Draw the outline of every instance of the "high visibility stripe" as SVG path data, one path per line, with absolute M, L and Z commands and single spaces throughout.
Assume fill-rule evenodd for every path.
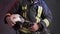
M 23 12 L 23 17 L 26 18 L 27 18 L 26 13 L 27 12 Z
M 37 19 L 36 23 L 39 23 L 40 22 L 40 18 L 38 17 L 36 17 L 36 21 Z
M 22 10 L 26 10 L 27 8 L 27 4 L 26 6 L 22 6 Z
M 23 28 L 19 30 L 25 33 L 30 33 L 30 32 L 27 28 L 23 27 Z
M 24 17 L 24 12 L 23 15 Z
M 49 25 L 49 23 L 48 19 L 47 19 L 42 20 L 46 23 L 46 27 L 50 26 Z
M 41 12 L 42 14 L 42 7 L 40 6 L 38 6 L 38 13 L 36 17 L 37 22 L 36 20 L 37 23 L 40 22 Z M 19 30 L 26 33 L 30 33 L 29 32 L 27 28 L 23 28 Z M 25 16 L 24 12 L 23 15 L 24 16 Z
M 40 22 L 40 19 L 42 11 L 42 6 L 38 6 L 38 13 L 36 17 L 36 19 L 37 21 L 36 20 L 37 23 Z

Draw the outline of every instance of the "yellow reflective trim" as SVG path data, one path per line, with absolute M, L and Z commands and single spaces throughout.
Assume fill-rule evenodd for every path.
M 22 5 L 22 10 L 24 10 L 24 7 Z
M 23 27 L 23 28 L 19 30 L 25 33 L 30 33 L 30 32 L 27 28 Z
M 40 17 L 42 12 L 42 6 L 38 6 L 38 12 L 37 16 Z
M 27 12 L 23 12 L 23 17 L 26 18 L 27 18 L 26 13 Z
M 26 4 L 25 9 L 27 9 L 27 5 Z
M 22 6 L 22 10 L 26 10 L 27 8 L 27 4 L 26 6 Z
M 24 12 L 23 15 L 24 17 Z
M 46 23 L 46 27 L 50 26 L 49 25 L 49 23 L 48 19 L 47 19 L 42 20 Z
M 40 20 L 39 17 L 36 17 L 37 21 L 36 20 L 37 24 Z
M 40 19 L 42 11 L 42 6 L 38 6 L 38 13 L 36 17 L 36 19 L 37 21 L 36 20 L 37 23 L 40 22 Z

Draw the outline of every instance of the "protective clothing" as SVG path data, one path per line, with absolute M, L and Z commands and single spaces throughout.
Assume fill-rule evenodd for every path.
M 46 29 L 49 25 L 52 19 L 52 15 L 51 12 L 44 1 L 43 0 L 39 0 L 36 2 L 35 0 L 32 2 L 28 2 L 30 1 L 26 2 L 28 1 L 24 2 L 19 0 L 20 1 L 16 4 L 15 5 L 11 11 L 7 13 L 7 15 L 6 16 L 8 15 L 17 14 L 21 15 L 24 19 L 29 20 L 29 21 L 39 23 L 40 27 L 41 27 L 40 30 L 42 30 Z M 5 19 L 5 23 L 8 23 L 6 21 Z M 25 29 L 25 28 L 24 27 L 24 29 Z M 23 29 L 22 30 L 23 32 Z M 6 17 L 5 17 L 5 18 L 6 18 Z

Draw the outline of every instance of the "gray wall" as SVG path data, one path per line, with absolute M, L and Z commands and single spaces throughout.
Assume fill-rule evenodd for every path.
M 60 33 L 60 26 L 59 28 L 60 22 L 59 24 L 60 20 L 59 22 L 60 19 L 59 17 L 60 17 L 59 13 L 60 15 L 60 9 L 59 11 L 60 7 L 58 6 L 60 6 L 59 2 L 60 4 L 59 0 L 46 0 L 46 2 L 52 13 L 53 19 L 50 27 L 48 28 L 51 30 L 51 34 L 60 34 L 59 31 Z M 15 31 L 11 28 L 7 26 L 9 25 L 4 24 L 4 19 L 3 21 L 4 17 L 5 13 L 6 13 L 11 6 L 12 5 L 10 4 L 15 2 L 15 0 L 3 0 L 5 1 L 1 0 L 0 1 L 0 34 L 15 34 Z

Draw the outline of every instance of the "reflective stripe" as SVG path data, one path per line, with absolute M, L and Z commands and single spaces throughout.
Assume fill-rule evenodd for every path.
M 46 23 L 46 27 L 50 26 L 49 25 L 49 23 L 48 19 L 47 19 L 42 20 Z
M 26 6 L 22 6 L 22 10 L 26 10 L 27 8 L 27 4 Z
M 27 18 L 26 12 L 23 12 L 23 17 L 26 18 Z
M 30 33 L 30 32 L 27 28 L 23 27 L 23 28 L 19 30 L 25 33 Z
M 36 17 L 37 21 L 36 20 L 37 23 L 40 22 L 40 19 L 42 11 L 42 7 L 40 6 L 38 6 L 38 13 Z M 29 32 L 27 28 L 23 28 L 19 30 L 25 33 L 29 33 L 30 31 Z M 23 15 L 25 16 L 24 12 Z
M 37 21 L 36 20 L 37 23 L 40 22 L 40 19 L 42 11 L 42 6 L 38 6 L 38 13 L 36 17 L 36 19 Z
M 37 19 L 36 23 L 39 23 L 40 22 L 40 18 L 38 17 L 36 17 L 36 21 Z

